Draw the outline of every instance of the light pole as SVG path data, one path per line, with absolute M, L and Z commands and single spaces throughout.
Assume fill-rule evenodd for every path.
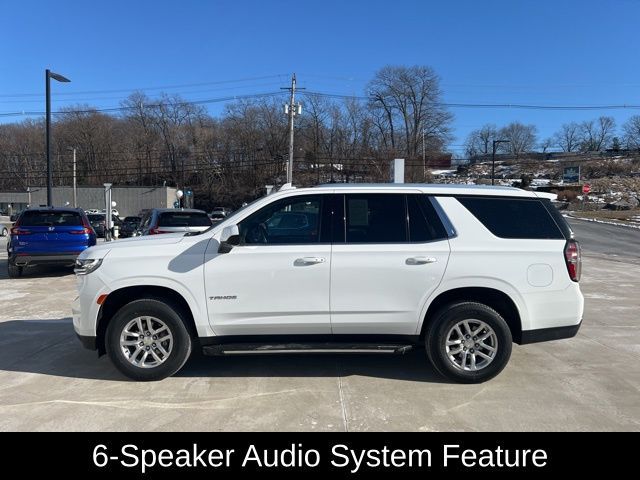
M 492 151 L 492 167 L 491 180 L 491 184 L 494 185 L 495 177 L 495 163 L 496 145 L 500 143 L 509 143 L 509 140 L 493 140 Z
M 70 82 L 70 80 L 59 74 L 52 72 L 47 68 L 45 72 L 46 82 L 46 149 L 47 171 L 47 206 L 52 206 L 52 177 L 51 154 L 51 109 L 50 80 L 53 79 L 60 82 Z
M 74 208 L 77 208 L 77 192 L 76 171 L 76 148 L 74 147 L 67 147 L 67 151 L 68 150 L 73 152 L 73 204 Z
M 426 182 L 426 161 L 425 140 L 425 131 L 423 127 L 422 132 L 422 150 L 423 170 L 423 181 Z

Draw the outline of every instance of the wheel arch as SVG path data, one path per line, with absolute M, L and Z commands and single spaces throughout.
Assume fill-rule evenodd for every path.
M 96 330 L 96 347 L 100 356 L 106 353 L 105 341 L 106 331 L 109 323 L 113 317 L 121 307 L 132 301 L 144 298 L 150 298 L 166 302 L 179 309 L 183 314 L 186 326 L 194 341 L 197 341 L 198 337 L 197 330 L 193 313 L 186 299 L 177 291 L 167 287 L 154 285 L 135 285 L 120 288 L 109 293 L 104 302 L 99 309 Z
M 423 320 L 420 333 L 420 338 L 424 339 L 426 330 L 432 319 L 435 313 L 448 304 L 464 301 L 471 301 L 484 304 L 496 310 L 504 319 L 508 325 L 514 342 L 520 344 L 522 337 L 522 319 L 520 311 L 516 303 L 508 294 L 501 290 L 495 288 L 485 287 L 459 287 L 450 289 L 440 293 L 430 302 Z

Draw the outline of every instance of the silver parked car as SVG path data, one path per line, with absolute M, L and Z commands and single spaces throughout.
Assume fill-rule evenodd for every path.
M 146 213 L 141 222 L 139 232 L 140 235 L 150 235 L 167 233 L 188 232 L 196 232 L 203 231 L 211 227 L 212 223 L 207 213 L 201 210 L 191 209 L 152 209 Z

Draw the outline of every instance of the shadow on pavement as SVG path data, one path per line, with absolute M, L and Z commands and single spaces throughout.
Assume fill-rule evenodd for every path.
M 224 357 L 206 357 L 197 354 L 174 376 L 185 378 L 191 377 L 216 378 L 251 377 L 331 377 L 360 376 L 424 382 L 443 383 L 448 381 L 438 375 L 429 364 L 423 350 L 416 350 L 403 355 L 380 354 L 364 355 L 360 354 L 342 355 L 263 355 Z M 23 372 L 64 377 L 116 381 L 128 380 L 116 370 L 106 356 L 98 358 L 97 353 L 83 348 L 74 333 L 71 318 L 48 320 L 12 320 L 0 322 L 0 371 Z
M 20 281 L 21 279 L 55 277 L 59 277 L 73 274 L 73 268 L 69 267 L 51 266 L 37 266 L 25 268 L 21 277 L 10 280 L 15 281 Z M 8 258 L 0 258 L 0 280 L 9 279 L 7 268 Z

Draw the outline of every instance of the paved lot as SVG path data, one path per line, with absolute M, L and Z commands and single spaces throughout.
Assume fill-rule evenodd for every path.
M 587 300 L 583 327 L 575 339 L 514 348 L 510 365 L 498 378 L 481 385 L 458 385 L 445 382 L 432 371 L 420 350 L 404 356 L 308 356 L 205 358 L 191 361 L 177 376 L 157 383 L 135 383 L 124 380 L 105 358 L 83 349 L 73 334 L 69 306 L 74 294 L 74 276 L 65 270 L 41 270 L 12 281 L 6 278 L 6 252 L 4 239 L 0 239 L 0 430 L 421 430 L 640 430 L 640 301 L 637 293 L 640 287 L 640 231 L 604 228 L 600 225 L 574 222 L 578 237 L 584 236 L 585 260 L 582 286 Z M 623 243 L 608 249 L 605 244 L 623 239 Z

